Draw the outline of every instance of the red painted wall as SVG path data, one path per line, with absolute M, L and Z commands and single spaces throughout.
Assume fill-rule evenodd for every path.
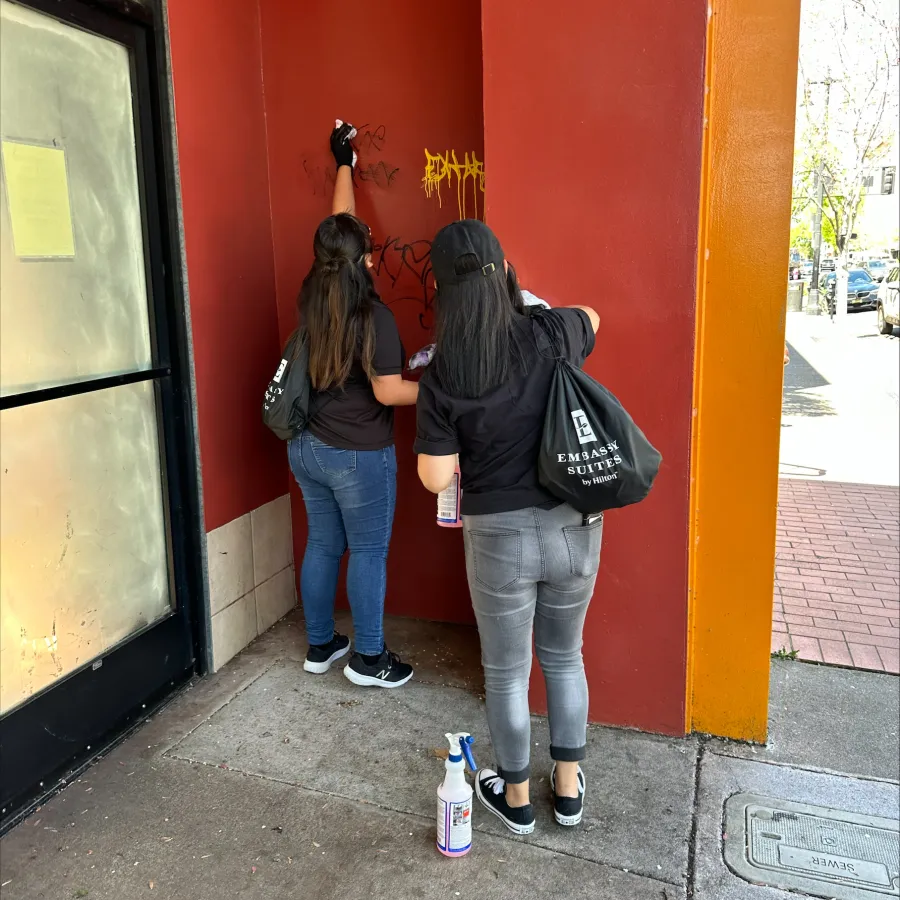
M 665 458 L 652 496 L 636 507 L 607 515 L 601 573 L 585 631 L 585 655 L 591 692 L 591 720 L 683 734 L 686 660 L 688 497 L 704 51 L 706 0 L 639 0 L 626 4 L 599 4 L 592 0 L 568 0 L 560 5 L 524 5 L 514 0 L 483 0 L 485 148 L 488 173 L 487 216 L 527 287 L 554 304 L 590 303 L 602 318 L 596 349 L 586 368 L 617 394 Z
M 334 164 L 328 149 L 328 135 L 337 116 L 360 126 L 357 189 L 358 214 L 370 225 L 375 242 L 387 247 L 375 255 L 381 297 L 392 306 L 409 356 L 429 341 L 431 284 L 422 255 L 438 228 L 458 217 L 454 190 L 442 189 L 443 207 L 423 192 L 424 150 L 474 152 L 483 160 L 480 15 L 478 0 L 459 0 L 447 15 L 416 0 L 397 0 L 381 10 L 362 0 L 309 4 L 280 0 L 261 0 L 262 43 L 280 337 L 284 340 L 296 324 L 296 294 L 312 260 L 312 240 L 316 226 L 330 211 Z M 461 534 L 435 526 L 435 499 L 418 484 L 413 453 L 414 409 L 397 410 L 398 502 L 389 562 L 387 612 L 453 622 L 473 620 L 465 579 Z M 295 556 L 299 563 L 305 546 L 305 519 L 299 494 L 294 490 Z
M 336 115 L 359 125 L 358 211 L 374 231 L 379 290 L 393 308 L 409 354 L 429 340 L 431 287 L 423 243 L 458 214 L 455 191 L 443 186 L 443 207 L 423 192 L 424 151 L 487 154 L 487 216 L 528 287 L 556 304 L 591 303 L 601 312 L 601 333 L 588 369 L 615 390 L 665 457 L 653 495 L 639 507 L 609 514 L 601 573 L 585 636 L 592 719 L 677 734 L 683 731 L 687 618 L 688 493 L 703 69 L 706 4 L 700 0 L 641 0 L 624 7 L 568 0 L 563 8 L 524 7 L 510 0 L 462 0 L 444 17 L 414 0 L 395 0 L 388 15 L 359 0 L 338 5 L 266 1 L 171 0 L 169 8 L 208 529 L 282 494 L 288 481 L 283 447 L 259 425 L 259 399 L 278 349 L 296 322 L 295 297 L 310 263 L 313 229 L 330 210 L 332 164 L 326 138 Z M 388 612 L 441 620 L 472 621 L 459 533 L 434 526 L 434 498 L 417 483 L 413 453 L 414 412 L 397 411 L 399 497 L 389 568 Z M 295 549 L 299 561 L 306 541 L 302 504 L 294 489 Z
M 284 446 L 260 424 L 261 399 L 280 352 L 275 297 L 275 278 L 269 196 L 257 4 L 240 0 L 169 0 L 168 10 L 192 328 L 206 530 L 212 530 L 288 491 Z

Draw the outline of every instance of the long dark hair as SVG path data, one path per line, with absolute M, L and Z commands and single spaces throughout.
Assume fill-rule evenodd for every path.
M 514 335 L 515 317 L 525 313 L 525 306 L 513 267 L 509 264 L 507 273 L 499 267 L 489 275 L 443 286 L 438 282 L 435 300 L 435 333 L 436 349 L 430 368 L 443 390 L 452 396 L 473 399 L 480 397 L 508 380 L 513 366 L 522 362 L 522 356 Z M 454 266 L 456 276 L 463 276 L 482 268 L 476 254 L 463 254 L 456 259 Z
M 298 300 L 301 327 L 309 339 L 309 374 L 312 387 L 317 390 L 343 387 L 351 371 L 354 361 L 358 360 L 369 379 L 375 376 L 373 364 L 375 336 L 372 302 L 378 295 L 367 265 L 367 257 L 373 251 L 368 227 L 353 215 L 342 213 L 324 219 L 316 231 L 313 246 L 315 259 L 303 283 Z

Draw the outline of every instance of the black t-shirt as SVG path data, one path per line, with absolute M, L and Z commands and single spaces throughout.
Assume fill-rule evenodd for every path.
M 317 438 L 330 446 L 351 450 L 377 450 L 393 445 L 394 408 L 382 405 L 375 397 L 371 384 L 360 362 L 356 360 L 343 388 L 311 393 L 309 430 Z M 405 353 L 393 314 L 381 301 L 373 300 L 373 310 L 375 333 L 375 346 L 373 365 L 376 374 L 382 376 L 402 374 L 405 364 Z
M 509 382 L 474 400 L 455 398 L 443 392 L 428 368 L 421 378 L 417 407 L 417 433 L 415 453 L 437 456 L 459 454 L 462 479 L 462 514 L 478 515 L 560 503 L 538 482 L 537 463 L 547 402 L 555 366 L 554 353 L 542 321 L 546 317 L 554 317 L 561 324 L 565 342 L 564 354 L 570 362 L 580 367 L 594 348 L 594 335 L 588 315 L 577 309 L 556 309 L 535 315 L 517 316 L 514 335 L 522 352 L 522 364 L 516 363 Z

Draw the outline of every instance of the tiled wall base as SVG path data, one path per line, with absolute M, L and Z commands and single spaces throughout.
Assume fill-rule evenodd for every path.
M 255 638 L 273 625 L 296 605 L 289 495 L 285 495 L 214 530 L 207 535 L 207 547 L 211 611 L 212 657 L 213 671 L 217 670 Z

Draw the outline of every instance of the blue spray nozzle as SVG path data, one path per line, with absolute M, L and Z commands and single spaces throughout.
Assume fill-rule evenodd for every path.
M 464 757 L 471 771 L 475 772 L 477 768 L 471 749 L 474 739 L 469 733 L 462 732 L 460 733 L 447 733 L 446 737 L 450 745 L 449 760 L 452 762 L 459 762 Z
M 472 772 L 476 772 L 477 768 L 471 748 L 474 743 L 474 739 L 470 734 L 464 737 L 460 737 L 459 743 L 467 764 Z

